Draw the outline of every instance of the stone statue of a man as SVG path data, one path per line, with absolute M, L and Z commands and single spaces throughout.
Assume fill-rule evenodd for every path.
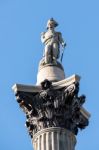
M 47 31 L 42 33 L 41 34 L 41 40 L 43 44 L 44 42 L 45 46 L 44 52 L 45 62 L 46 64 L 51 63 L 52 63 L 56 62 L 60 55 L 59 56 L 60 52 L 60 46 L 61 44 L 63 48 L 64 46 L 65 48 L 66 44 L 63 39 L 62 36 L 63 35 L 59 32 L 56 32 L 55 29 L 56 26 L 57 28 L 58 24 L 52 17 L 49 21 L 48 19 L 47 26 Z

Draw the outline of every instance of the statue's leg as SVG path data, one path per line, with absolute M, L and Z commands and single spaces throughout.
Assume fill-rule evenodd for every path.
M 50 63 L 51 55 L 51 45 L 47 44 L 45 47 L 45 63 Z
M 53 59 L 57 60 L 59 57 L 59 45 L 57 43 L 53 43 Z

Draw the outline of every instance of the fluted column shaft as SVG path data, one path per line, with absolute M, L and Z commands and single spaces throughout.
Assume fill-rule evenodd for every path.
M 32 143 L 33 141 L 33 144 L 34 150 L 73 150 L 75 149 L 76 139 L 73 133 L 65 129 L 61 128 L 51 127 L 53 128 L 47 128 L 38 132 L 38 133 L 34 135 L 33 139 Z

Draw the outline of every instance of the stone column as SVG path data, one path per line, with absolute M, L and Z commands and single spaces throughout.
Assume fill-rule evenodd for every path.
M 83 129 L 87 126 L 88 126 L 90 114 L 85 110 L 82 106 L 85 101 L 85 97 L 84 95 L 78 96 L 79 88 L 79 80 L 78 76 L 72 76 L 74 77 L 70 78 L 54 83 L 48 80 L 44 80 L 39 86 L 28 86 L 20 85 L 18 84 L 14 85 L 13 89 L 15 93 L 17 101 L 22 109 L 26 115 L 26 126 L 28 130 L 28 132 L 31 138 L 34 149 L 35 150 L 75 150 L 76 140 L 75 136 L 76 136 L 79 130 L 79 129 Z
M 75 148 L 76 140 L 75 135 L 71 132 L 69 130 L 57 127 L 49 127 L 51 128 L 47 128 L 40 131 L 33 136 L 33 138 L 32 143 L 33 141 L 34 150 L 74 150 Z
M 66 78 L 65 74 L 64 69 L 61 63 L 57 58 L 59 54 L 60 50 L 60 45 L 61 43 L 64 48 L 65 44 L 63 40 L 60 32 L 58 32 L 54 31 L 54 27 L 58 25 L 56 21 L 52 18 L 48 20 L 47 27 L 47 31 L 42 33 L 41 36 L 42 41 L 45 45 L 45 50 L 47 53 L 44 52 L 44 57 L 40 60 L 37 77 L 37 84 L 32 86 L 30 85 L 14 84 L 13 88 L 17 101 L 19 105 L 22 109 L 26 116 L 26 126 L 28 130 L 28 132 L 31 138 L 34 149 L 35 150 L 74 150 L 75 148 L 76 142 L 76 138 L 75 137 L 80 129 L 85 129 L 86 125 L 88 127 L 90 114 L 83 108 L 83 106 L 86 97 L 83 95 L 79 96 L 78 94 L 79 90 L 79 84 L 80 78 L 78 75 L 74 75 L 70 77 Z M 63 53 L 62 51 L 62 53 L 61 60 L 62 62 Z M 57 46 L 54 46 L 54 42 L 55 44 Z M 44 61 L 47 59 L 49 61 Z M 46 45 L 50 47 L 46 47 L 46 46 Z M 50 30 L 48 29 L 53 28 Z

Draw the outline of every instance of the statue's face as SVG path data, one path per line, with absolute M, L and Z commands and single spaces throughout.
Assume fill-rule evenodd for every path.
M 55 23 L 51 22 L 48 24 L 48 28 L 53 29 L 54 29 L 54 24 Z

